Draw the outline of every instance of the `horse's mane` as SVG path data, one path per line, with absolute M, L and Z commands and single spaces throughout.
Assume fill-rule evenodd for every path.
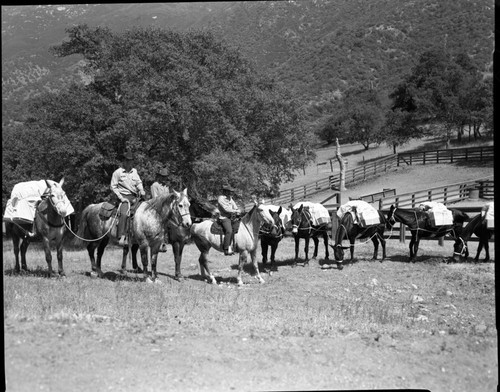
M 169 205 L 176 199 L 176 195 L 172 193 L 170 194 L 163 194 L 147 201 L 147 205 L 146 209 L 149 210 L 153 210 L 158 213 L 160 214 L 162 210 L 165 203 Z

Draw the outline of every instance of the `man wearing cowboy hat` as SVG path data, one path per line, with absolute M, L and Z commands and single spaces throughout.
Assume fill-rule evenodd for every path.
M 117 169 L 112 175 L 110 187 L 113 192 L 121 203 L 117 234 L 119 238 L 119 243 L 122 247 L 128 245 L 126 237 L 126 226 L 129 213 L 132 205 L 136 202 L 139 195 L 144 197 L 145 193 L 142 182 L 138 174 L 137 170 L 133 168 L 134 162 L 134 155 L 130 152 L 126 152 L 123 157 L 122 166 Z
M 222 187 L 222 194 L 218 198 L 218 207 L 220 211 L 220 215 L 219 219 L 223 227 L 224 233 L 223 249 L 225 255 L 233 255 L 234 253 L 231 245 L 233 234 L 233 223 L 231 218 L 240 213 L 240 209 L 235 202 L 232 197 L 235 191 L 228 183 L 224 183 Z
M 152 198 L 158 197 L 159 196 L 163 194 L 169 194 L 169 184 L 168 177 L 169 173 L 167 169 L 163 168 L 164 169 L 159 170 L 157 174 L 157 181 L 154 182 L 151 187 L 151 194 Z
M 157 181 L 154 182 L 151 187 L 151 197 L 154 198 L 163 195 L 169 195 L 169 186 L 168 175 L 169 173 L 167 168 L 163 168 L 157 172 Z M 165 237 L 163 242 L 161 244 L 159 250 L 161 252 L 166 252 L 167 248 L 168 238 L 167 233 L 165 233 Z

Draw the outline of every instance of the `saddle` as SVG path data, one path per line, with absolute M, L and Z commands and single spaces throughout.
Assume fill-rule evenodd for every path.
M 104 202 L 101 207 L 99 214 L 100 219 L 104 221 L 108 220 L 111 216 L 116 214 L 117 206 L 114 204 L 108 202 Z
M 219 235 L 223 235 L 225 234 L 223 228 L 222 224 L 221 224 L 219 219 L 216 219 L 212 224 L 210 227 L 210 232 L 213 234 Z M 239 229 L 240 223 L 240 219 L 236 219 L 238 220 L 232 220 L 232 223 L 233 235 L 237 233 Z

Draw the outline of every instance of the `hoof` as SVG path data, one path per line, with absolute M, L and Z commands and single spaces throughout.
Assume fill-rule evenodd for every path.
M 59 273 L 59 277 L 64 278 L 66 277 L 66 275 L 64 271 L 60 271 Z
M 97 272 L 93 271 L 90 272 L 90 277 L 93 278 L 97 278 L 98 276 Z
M 176 275 L 174 278 L 176 281 L 183 282 L 185 279 L 183 275 Z
M 141 268 L 137 267 L 139 268 L 135 268 L 131 271 L 134 273 L 135 273 L 139 274 L 144 272 Z
M 163 282 L 161 280 L 157 278 L 157 279 L 154 280 L 154 283 L 159 285 L 163 285 Z
M 151 277 L 147 277 L 145 280 L 145 282 L 150 284 L 154 283 L 154 281 Z
M 340 270 L 344 269 L 343 268 L 343 264 L 341 263 L 337 263 L 337 268 Z

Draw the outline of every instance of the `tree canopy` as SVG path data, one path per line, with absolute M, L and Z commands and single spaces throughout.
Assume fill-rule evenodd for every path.
M 238 50 L 217 39 L 209 32 L 193 32 L 183 33 L 154 28 L 133 28 L 119 35 L 104 27 L 90 28 L 84 24 L 67 29 L 69 39 L 51 49 L 56 56 L 81 55 L 85 61 L 84 72 L 90 81 L 87 85 L 75 84 L 63 91 L 45 93 L 29 102 L 29 117 L 23 124 L 4 131 L 2 139 L 7 156 L 3 156 L 3 177 L 9 190 L 16 182 L 29 179 L 66 177 L 66 190 L 80 207 L 106 198 L 109 194 L 109 184 L 112 172 L 119 166 L 122 154 L 129 149 L 138 157 L 136 166 L 147 187 L 153 181 L 156 173 L 162 167 L 168 167 L 175 190 L 185 186 L 204 197 L 219 192 L 222 183 L 228 181 L 245 195 L 254 194 L 268 195 L 278 190 L 281 183 L 294 177 L 294 173 L 314 157 L 311 138 L 301 127 L 300 105 L 288 91 L 266 76 L 256 72 Z M 4 202 L 9 195 L 4 187 Z

